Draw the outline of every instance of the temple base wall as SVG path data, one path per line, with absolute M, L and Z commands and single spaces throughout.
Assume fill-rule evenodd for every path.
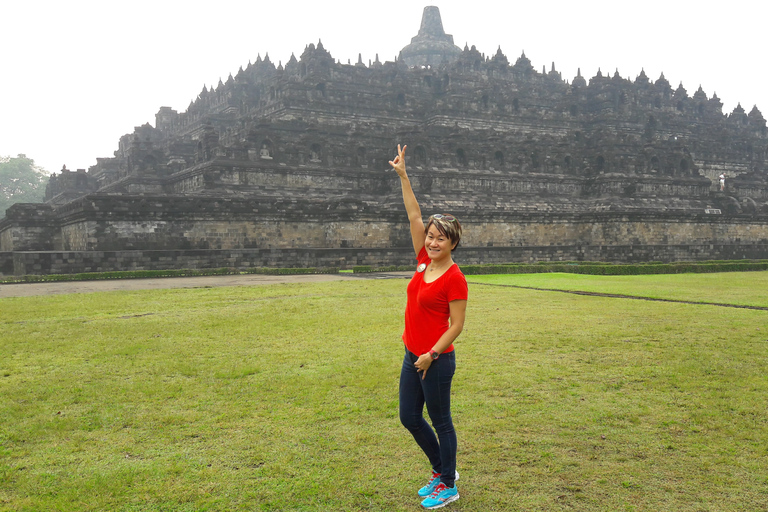
M 139 221 L 107 220 L 75 222 L 62 228 L 63 245 L 53 248 L 57 250 L 93 251 L 197 249 L 289 249 L 298 248 L 383 249 L 409 245 L 410 233 L 402 215 L 387 215 L 391 218 L 347 220 L 312 216 L 312 220 L 286 215 L 244 219 L 143 220 Z M 712 215 L 661 215 L 594 213 L 589 214 L 505 213 L 474 213 L 463 216 L 458 212 L 459 218 L 465 219 L 462 245 L 480 247 L 594 246 L 709 244 L 743 244 L 768 243 L 768 219 L 763 217 Z
M 289 249 L 189 250 L 107 251 L 46 251 L 0 252 L 0 272 L 4 275 L 37 275 L 136 270 L 231 268 L 243 270 L 260 267 L 300 268 L 305 267 L 333 267 L 349 269 L 356 265 L 384 266 L 395 265 L 412 265 L 414 261 L 412 247 L 395 247 L 394 248 L 342 249 L 293 248 Z M 754 244 L 685 244 L 663 245 L 621 245 L 603 246 L 581 245 L 509 247 L 461 247 L 453 254 L 458 265 L 519 262 L 524 263 L 572 261 L 649 262 L 761 259 L 768 259 L 768 243 Z
M 14 252 L 0 252 L 0 275 L 15 275 L 14 262 Z
M 375 220 L 365 221 L 326 221 L 319 219 L 300 221 L 288 221 L 284 219 L 264 218 L 245 220 L 203 219 L 193 220 L 83 221 L 66 225 L 62 229 L 63 246 L 54 248 L 60 250 L 134 250 L 277 248 L 312 247 L 328 248 L 337 247 L 384 248 L 390 246 L 402 228 L 399 224 Z
M 410 233 L 402 206 L 394 200 L 376 209 L 359 200 L 332 201 L 254 198 L 132 197 L 89 196 L 56 209 L 55 217 L 47 205 L 16 205 L 0 223 L 0 251 L 13 254 L 13 265 L 0 263 L 3 273 L 24 274 L 67 273 L 141 269 L 247 267 L 333 267 L 407 265 L 410 261 Z M 476 209 L 458 205 L 452 212 L 464 221 L 464 236 L 458 258 L 468 263 L 494 263 L 573 260 L 624 262 L 768 258 L 768 214 L 713 214 L 672 211 L 592 211 L 566 212 L 539 211 L 509 203 Z M 441 211 L 443 207 L 429 204 L 423 211 Z

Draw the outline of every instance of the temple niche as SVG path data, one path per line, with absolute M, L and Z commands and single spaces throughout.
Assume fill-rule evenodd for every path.
M 246 266 L 333 266 L 407 264 L 409 240 L 398 183 L 388 165 L 398 143 L 408 144 L 408 170 L 425 212 L 450 211 L 461 217 L 467 231 L 459 259 L 464 262 L 563 260 L 626 261 L 768 257 L 768 186 L 766 121 L 757 106 L 723 113 L 720 98 L 699 84 L 692 95 L 683 83 L 673 87 L 662 73 L 655 81 L 642 70 L 634 79 L 616 71 L 564 78 L 554 65 L 536 67 L 523 52 L 509 59 L 500 47 L 490 56 L 468 44 L 461 50 L 445 32 L 437 7 L 425 7 L 418 34 L 404 46 L 396 62 L 339 63 L 320 41 L 308 44 L 284 64 L 261 55 L 215 86 L 204 86 L 184 112 L 161 106 L 152 125 L 148 123 L 121 137 L 113 157 L 99 158 L 91 169 L 52 175 L 44 206 L 14 205 L 0 224 L 0 254 L 17 254 L 21 251 L 55 251 L 90 256 L 110 251 L 136 256 L 154 254 L 133 266 Z M 82 271 L 92 267 L 50 263 L 13 272 Z M 102 269 L 126 266 L 122 261 L 100 264 Z M 193 251 L 206 251 L 206 257 L 189 262 Z M 726 175 L 726 186 L 720 191 L 719 175 Z

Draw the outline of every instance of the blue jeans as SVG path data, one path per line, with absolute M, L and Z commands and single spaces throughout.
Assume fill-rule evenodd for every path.
M 424 380 L 414 365 L 419 357 L 406 349 L 400 379 L 399 393 L 400 421 L 411 433 L 419 446 L 427 456 L 434 471 L 441 474 L 441 481 L 448 487 L 454 487 L 456 463 L 457 441 L 450 410 L 450 391 L 452 379 L 456 368 L 455 351 L 442 354 L 437 360 L 433 361 Z M 434 432 L 423 416 L 423 409 L 425 402 Z

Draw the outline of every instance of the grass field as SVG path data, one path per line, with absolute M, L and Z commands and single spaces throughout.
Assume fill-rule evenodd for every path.
M 467 277 L 471 282 L 480 283 L 549 289 L 572 290 L 612 294 L 620 294 L 660 299 L 768 307 L 768 272 L 732 272 L 728 273 L 681 274 L 605 276 L 557 273 L 549 274 L 529 274 L 473 276 Z
M 406 280 L 348 282 L 67 295 L 0 299 L 0 511 L 231 511 L 406 511 L 419 509 L 416 491 L 425 481 L 430 469 L 397 416 L 397 383 L 402 354 L 401 332 Z M 768 272 L 748 273 L 627 277 L 550 275 L 472 276 L 466 328 L 457 343 L 457 367 L 453 395 L 454 418 L 459 439 L 460 500 L 445 509 L 457 511 L 755 511 L 768 509 L 768 376 L 768 311 L 576 295 L 496 285 L 593 291 L 768 307 Z

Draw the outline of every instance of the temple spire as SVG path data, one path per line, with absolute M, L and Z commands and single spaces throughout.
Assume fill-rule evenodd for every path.
M 434 6 L 428 6 L 424 8 L 418 36 L 440 39 L 444 38 L 446 35 L 443 27 L 439 8 Z
M 434 6 L 428 6 L 424 8 L 419 33 L 411 39 L 411 43 L 401 50 L 399 59 L 409 66 L 421 66 L 438 65 L 444 60 L 455 60 L 461 53 L 461 49 L 454 44 L 453 36 L 445 33 L 442 23 L 439 8 Z

